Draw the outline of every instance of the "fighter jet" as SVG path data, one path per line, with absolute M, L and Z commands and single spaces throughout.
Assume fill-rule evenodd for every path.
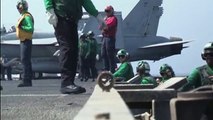
M 36 31 L 33 36 L 32 56 L 32 64 L 33 76 L 34 78 L 38 78 L 42 77 L 42 73 L 59 73 L 58 58 L 54 56 L 53 57 L 54 52 L 58 50 L 57 42 L 55 37 L 53 33 L 42 32 L 38 32 Z M 15 32 L 10 32 L 1 36 L 1 56 L 3 56 L 7 58 L 7 59 L 18 58 L 20 57 L 20 42 L 16 37 Z M 17 64 L 15 67 L 16 70 L 13 71 L 13 73 L 21 72 L 20 71 L 22 67 L 21 64 Z
M 42 77 L 42 73 L 60 73 L 59 67 L 59 63 L 57 54 L 58 50 L 58 45 L 57 41 L 53 32 L 47 32 L 35 31 L 33 35 L 32 57 L 31 62 L 32 60 L 32 64 L 33 76 L 35 78 L 40 78 Z M 10 30 L 8 31 L 7 32 L 5 28 L 1 28 L 1 56 L 3 56 L 8 59 L 19 58 L 20 56 L 20 42 L 16 36 L 15 29 L 11 29 L 16 27 L 12 26 Z M 85 14 L 79 23 L 78 28 L 78 34 L 81 34 L 83 29 L 84 29 L 86 23 L 84 23 L 88 20 L 89 16 Z M 17 69 L 13 72 L 17 73 L 18 72 L 16 71 L 21 72 L 22 67 L 21 64 L 17 64 L 14 68 Z
M 131 57 L 130 56 L 130 61 L 145 60 L 151 60 L 156 61 L 173 55 L 180 54 L 183 48 L 187 48 L 189 46 L 184 46 L 182 45 L 191 41 L 183 41 L 182 38 L 178 37 L 172 37 L 168 38 L 161 36 L 156 36 L 160 17 L 161 17 L 163 13 L 163 9 L 162 6 L 161 8 L 162 0 L 140 0 L 127 16 L 123 21 L 122 17 L 121 12 L 116 12 L 115 14 L 118 19 L 118 26 L 116 40 L 116 49 L 118 50 L 122 48 L 126 49 L 129 53 Z M 89 29 L 86 28 L 91 28 L 96 24 L 91 22 L 95 20 L 90 20 L 86 25 L 84 31 L 82 32 L 87 32 Z M 100 31 L 96 30 L 96 34 L 101 34 Z
M 122 11 L 115 11 L 115 14 L 118 20 L 118 27 L 116 37 L 116 49 L 118 50 L 124 48 L 129 52 L 130 56 L 130 61 L 145 60 L 151 60 L 155 61 L 167 57 L 178 54 L 181 54 L 182 49 L 189 47 L 182 45 L 191 41 L 183 41 L 182 38 L 176 37 L 167 38 L 162 36 L 156 36 L 157 31 L 160 17 L 161 17 L 163 13 L 163 9 L 161 6 L 163 0 L 140 0 L 136 5 L 130 12 L 124 20 L 122 17 Z M 35 32 L 33 39 L 32 56 L 32 68 L 34 73 L 39 73 L 40 76 L 42 72 L 43 73 L 59 73 L 58 58 L 54 56 L 57 51 L 58 53 L 58 48 L 56 40 L 53 33 L 39 33 Z M 3 36 L 1 36 L 1 53 L 10 58 L 19 57 L 20 53 L 19 52 L 19 42 L 16 38 L 14 33 L 10 33 Z M 95 18 L 91 16 L 90 17 L 88 13 L 84 13 L 83 19 L 79 21 L 78 29 L 79 33 L 86 33 L 91 30 L 95 33 L 96 37 L 100 47 L 102 41 L 102 37 L 101 32 L 98 28 L 99 27 L 98 23 Z M 99 69 L 102 64 L 101 60 L 97 64 Z M 105 16 L 105 12 L 101 12 L 102 15 Z

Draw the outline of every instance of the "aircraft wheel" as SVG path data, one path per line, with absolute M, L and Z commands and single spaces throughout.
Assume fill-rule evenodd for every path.
M 33 75 L 33 79 L 39 79 L 43 77 L 41 76 L 43 76 L 41 72 L 34 72 Z
M 19 80 L 22 80 L 23 78 L 23 73 L 20 73 L 19 76 Z

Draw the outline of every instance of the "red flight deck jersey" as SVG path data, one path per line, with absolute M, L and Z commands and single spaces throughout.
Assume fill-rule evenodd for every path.
M 107 26 L 107 28 L 106 26 L 103 30 L 103 36 L 106 37 L 111 37 L 115 38 L 117 29 L 117 18 L 113 15 L 105 18 L 105 22 Z

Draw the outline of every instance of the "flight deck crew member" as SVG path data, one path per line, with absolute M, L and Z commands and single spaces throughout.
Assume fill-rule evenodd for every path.
M 103 37 L 102 46 L 102 55 L 104 63 L 104 70 L 111 71 L 113 74 L 115 71 L 116 62 L 115 59 L 116 54 L 115 47 L 116 38 L 117 26 L 117 19 L 114 15 L 114 10 L 112 6 L 107 6 L 105 9 L 106 16 L 105 21 L 105 22 L 107 26 L 103 28 L 102 33 Z
M 175 75 L 175 74 L 171 66 L 167 64 L 163 64 L 160 68 L 159 72 L 160 70 L 161 79 L 157 81 L 159 82 L 157 83 L 163 83 L 169 79 L 176 76 Z
M 23 66 L 23 77 L 22 82 L 17 86 L 20 87 L 28 87 L 32 86 L 32 67 L 31 60 L 32 42 L 32 37 L 34 30 L 34 21 L 33 17 L 28 11 L 28 5 L 27 1 L 23 0 L 19 0 L 21 1 L 18 1 L 17 6 L 16 6 L 18 10 L 21 15 L 20 20 L 19 18 L 18 23 L 16 27 L 16 34 L 17 36 L 20 40 L 20 50 L 21 62 Z
M 140 61 L 138 64 L 136 69 L 137 73 L 140 77 L 141 84 L 154 84 L 152 85 L 157 86 L 157 83 L 153 76 L 150 74 L 150 68 L 149 64 L 145 61 Z
M 135 76 L 134 75 L 133 69 L 131 63 L 128 62 L 128 56 L 129 56 L 127 52 L 125 51 L 127 50 L 122 49 L 117 52 L 117 57 L 119 60 L 121 64 L 118 69 L 117 69 L 113 75 L 115 78 L 119 78 L 116 80 L 122 80 L 126 81 Z
M 90 64 L 88 60 L 89 52 L 89 42 L 86 38 L 86 34 L 82 34 L 81 36 L 80 34 L 79 49 L 79 57 L 80 61 L 79 59 L 80 63 L 80 73 L 79 73 L 81 76 L 81 81 L 85 80 L 85 83 L 89 78 L 89 64 Z
M 187 81 L 188 81 L 181 89 L 181 91 L 188 91 L 188 90 L 196 88 L 201 86 L 208 85 L 213 85 L 213 42 L 208 42 L 210 43 L 207 43 L 204 47 L 203 53 L 201 55 L 203 60 L 205 60 L 207 64 L 194 69 L 191 74 L 187 77 Z
M 98 72 L 97 74 L 96 63 L 96 56 L 98 53 L 98 45 L 97 41 L 94 37 L 94 33 L 92 31 L 88 31 L 87 36 L 87 38 L 89 42 L 89 49 L 88 53 L 89 51 L 88 59 L 89 71 L 91 72 L 91 76 L 93 80 L 94 81 L 95 81 L 95 77 L 96 79 Z
M 0 74 L 1 72 L 0 80 L 5 80 L 5 77 L 4 77 L 2 72 L 4 71 L 4 66 L 3 65 L 4 61 L 3 63 L 3 57 L 0 57 L 0 61 L 1 69 Z
M 204 47 L 203 53 L 201 55 L 202 59 L 206 61 L 207 65 L 206 63 L 205 65 L 195 68 L 192 72 L 187 78 L 187 83 L 179 90 L 183 91 L 187 91 L 201 86 L 209 85 L 213 86 L 213 42 L 208 42 Z M 213 109 L 213 103 L 211 102 L 210 101 L 203 113 L 201 118 L 204 118 L 206 120 L 213 120 L 213 112 L 212 107 Z
M 2 67 L 1 70 L 2 80 L 5 80 L 5 70 L 7 74 L 7 80 L 12 80 L 12 66 L 8 66 L 6 67 Z M 1 57 L 2 61 L 1 59 L 3 65 L 4 64 L 5 64 L 10 60 L 3 55 L 2 59 Z
M 2 76 L 2 71 L 4 68 L 2 60 L 2 56 L 0 59 L 0 65 L 1 69 L 0 73 Z M 0 84 L 0 90 L 3 90 L 3 88 Z M 0 80 L 2 80 L 2 77 L 0 77 Z
M 74 81 L 76 73 L 77 64 L 78 52 L 78 32 L 77 28 L 78 22 L 81 18 L 83 14 L 82 9 L 82 5 L 86 11 L 91 15 L 97 18 L 99 24 L 105 24 L 104 21 L 93 4 L 91 0 L 44 0 L 46 11 L 47 9 L 48 21 L 48 22 L 54 26 L 55 31 L 55 35 L 59 44 L 60 50 L 60 54 L 59 58 L 61 73 L 62 80 L 61 85 L 61 90 L 60 88 L 61 93 L 66 94 L 74 93 L 77 94 L 86 92 L 86 89 L 82 87 L 75 85 Z

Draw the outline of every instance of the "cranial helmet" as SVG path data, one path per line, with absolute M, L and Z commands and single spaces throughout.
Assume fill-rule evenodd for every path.
M 111 6 L 107 6 L 105 9 L 105 12 L 111 11 L 109 12 L 114 12 L 114 8 L 110 5 Z
M 149 73 L 150 71 L 150 67 L 148 63 L 144 61 L 140 61 L 137 66 L 137 71 L 143 70 L 144 71 L 146 72 L 144 73 Z
M 161 75 L 164 76 L 162 75 L 167 74 L 168 75 L 168 72 L 170 72 L 172 73 L 169 73 L 171 76 L 172 77 L 176 76 L 175 75 L 175 73 L 173 69 L 170 65 L 166 64 L 164 64 L 160 67 L 160 71 L 159 69 Z M 169 71 L 168 71 L 168 70 L 169 70 Z
M 160 71 L 159 69 L 160 73 L 165 73 L 167 69 L 171 70 L 172 69 L 171 66 L 168 65 L 168 64 L 164 64 L 160 67 Z
M 206 56 L 209 54 L 212 54 L 213 56 L 213 42 L 211 42 L 207 43 L 204 47 L 204 49 L 201 55 L 202 59 L 205 60 L 206 60 Z
M 87 35 L 90 36 L 94 36 L 94 35 L 93 31 L 88 31 Z
M 117 52 L 117 57 L 119 56 L 123 56 L 121 55 L 126 56 L 128 55 L 128 54 L 125 49 L 122 49 Z
M 86 38 L 86 34 L 84 33 L 83 32 L 80 36 L 80 39 L 85 38 Z
M 19 11 L 28 10 L 28 4 L 26 0 L 20 0 L 18 1 L 16 6 Z

